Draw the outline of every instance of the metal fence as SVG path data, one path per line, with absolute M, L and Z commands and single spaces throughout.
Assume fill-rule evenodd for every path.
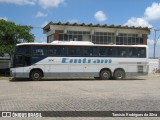
M 160 59 L 149 59 L 149 73 L 160 73 Z

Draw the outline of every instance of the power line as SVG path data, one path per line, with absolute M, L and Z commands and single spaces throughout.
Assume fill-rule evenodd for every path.
M 34 28 L 39 29 L 43 29 L 43 27 L 37 26 L 31 26 Z

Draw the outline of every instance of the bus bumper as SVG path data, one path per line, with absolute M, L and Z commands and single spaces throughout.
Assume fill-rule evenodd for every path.
M 14 71 L 11 67 L 10 72 L 10 76 L 14 78 L 16 77 L 16 72 L 14 72 Z

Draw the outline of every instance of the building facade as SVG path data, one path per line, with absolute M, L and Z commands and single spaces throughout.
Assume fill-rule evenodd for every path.
M 96 44 L 108 44 L 127 45 L 147 45 L 147 40 L 149 32 L 150 34 L 150 29 L 148 28 L 137 27 L 119 26 L 109 25 L 111 26 L 105 25 L 107 24 L 103 25 L 96 24 L 98 25 L 89 24 L 87 25 L 83 23 L 81 24 L 73 23 L 75 24 L 70 24 L 69 22 L 65 23 L 61 23 L 61 22 L 56 23 L 50 22 L 43 28 L 44 33 L 47 35 L 47 44 L 56 40 L 65 41 L 90 41 Z

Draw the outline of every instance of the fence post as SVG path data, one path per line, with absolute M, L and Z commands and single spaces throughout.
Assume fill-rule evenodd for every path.
M 159 66 L 158 70 L 160 71 L 160 59 L 159 57 L 159 61 L 158 64 L 159 62 Z

